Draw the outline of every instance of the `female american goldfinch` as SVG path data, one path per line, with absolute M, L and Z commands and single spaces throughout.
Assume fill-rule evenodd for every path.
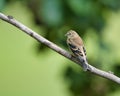
M 86 50 L 85 50 L 83 42 L 81 38 L 75 31 L 71 30 L 69 31 L 64 35 L 67 36 L 67 43 L 74 56 L 80 60 L 81 62 L 81 58 L 83 63 L 84 61 L 84 63 L 83 67 L 85 71 L 88 69 L 88 65 L 86 57 Z

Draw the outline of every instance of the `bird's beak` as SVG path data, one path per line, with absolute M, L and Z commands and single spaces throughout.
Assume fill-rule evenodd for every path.
M 66 33 L 65 36 L 68 36 L 68 33 Z

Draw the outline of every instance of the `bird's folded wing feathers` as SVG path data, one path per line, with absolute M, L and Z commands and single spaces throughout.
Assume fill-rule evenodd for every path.
M 68 44 L 71 50 L 75 55 L 79 56 L 83 56 L 83 54 L 80 49 L 80 48 L 75 46 L 75 45 L 68 43 L 70 44 Z

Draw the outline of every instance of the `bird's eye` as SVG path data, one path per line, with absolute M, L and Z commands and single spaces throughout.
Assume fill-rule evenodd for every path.
M 70 32 L 69 35 L 72 35 Z

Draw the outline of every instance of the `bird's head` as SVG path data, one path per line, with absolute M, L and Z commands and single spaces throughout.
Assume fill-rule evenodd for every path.
M 73 30 L 68 31 L 65 35 L 66 36 L 69 38 L 73 38 L 79 35 Z

